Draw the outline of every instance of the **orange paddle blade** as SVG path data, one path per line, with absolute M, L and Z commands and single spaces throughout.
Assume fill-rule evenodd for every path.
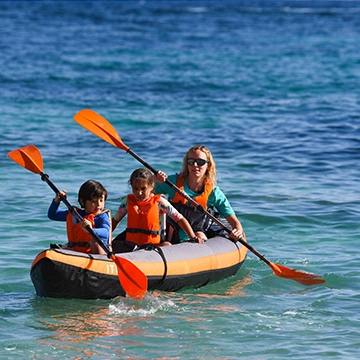
M 74 121 L 95 135 L 114 146 L 122 149 L 128 152 L 129 147 L 125 145 L 122 141 L 120 137 L 112 125 L 103 117 L 97 113 L 89 109 L 85 109 L 78 112 L 74 117 Z
M 43 172 L 43 162 L 41 152 L 33 145 L 29 145 L 24 147 L 16 149 L 8 153 L 8 156 L 16 163 L 34 173 L 38 174 Z
M 148 285 L 148 281 L 146 275 L 136 266 L 130 261 L 124 258 L 116 257 L 113 253 L 110 257 L 114 262 L 117 266 L 118 272 L 118 277 L 121 284 L 126 293 L 132 298 L 137 297 L 141 299 L 146 292 Z
M 311 285 L 320 284 L 325 282 L 325 280 L 320 278 L 316 275 L 309 273 L 297 270 L 291 269 L 281 265 L 275 264 L 270 262 L 270 266 L 273 270 L 275 274 L 276 275 L 280 277 L 291 279 L 296 281 L 304 285 L 310 286 Z

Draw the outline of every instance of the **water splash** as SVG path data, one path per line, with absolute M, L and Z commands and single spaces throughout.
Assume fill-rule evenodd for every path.
M 136 299 L 132 298 L 116 297 L 109 305 L 109 310 L 111 314 L 123 315 L 128 316 L 136 316 L 145 317 L 149 315 L 152 315 L 160 311 L 167 311 L 175 308 L 178 306 L 170 299 L 164 299 L 159 297 L 152 294 L 147 293 L 140 301 Z

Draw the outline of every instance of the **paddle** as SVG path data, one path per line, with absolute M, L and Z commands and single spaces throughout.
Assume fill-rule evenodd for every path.
M 147 290 L 147 278 L 143 272 L 130 261 L 126 259 L 117 257 L 106 246 L 93 230 L 91 227 L 86 227 L 87 231 L 107 254 L 108 258 L 114 262 L 117 268 L 118 276 L 119 281 L 125 292 L 131 297 L 137 297 L 141 298 Z M 40 175 L 42 180 L 48 184 L 57 195 L 59 191 L 57 188 L 50 180 L 48 175 L 43 173 L 43 163 L 42 156 L 38 148 L 33 145 L 29 145 L 9 152 L 8 155 L 12 160 L 21 166 L 32 172 Z M 65 196 L 61 196 L 61 199 L 72 214 L 76 217 L 79 222 L 83 222 L 83 218 L 68 201 Z
M 74 117 L 75 121 L 89 131 L 112 145 L 125 151 L 131 155 L 155 174 L 158 172 L 150 165 L 123 143 L 120 137 L 114 128 L 104 117 L 93 111 L 88 109 L 85 109 L 78 112 Z M 269 265 L 277 276 L 294 280 L 304 285 L 311 285 L 324 283 L 326 281 L 320 278 L 316 275 L 298 270 L 291 269 L 284 266 L 273 263 L 268 260 L 245 241 L 239 238 L 239 242 L 242 244 L 268 265 Z M 177 186 L 167 179 L 166 182 L 169 186 L 179 193 L 192 204 L 201 212 L 205 214 L 223 229 L 229 233 L 231 232 L 219 219 L 215 217 L 179 188 Z

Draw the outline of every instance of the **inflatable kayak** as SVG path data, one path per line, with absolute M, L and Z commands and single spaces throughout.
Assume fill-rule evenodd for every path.
M 148 290 L 175 291 L 192 288 L 198 288 L 207 284 L 219 281 L 228 277 L 235 275 L 242 265 L 247 255 L 247 248 L 238 242 L 235 243 L 225 237 L 217 236 L 208 240 L 204 244 L 192 243 L 187 242 L 174 245 L 161 247 L 159 251 L 155 249 L 143 249 L 127 253 L 116 254 L 116 256 L 127 259 L 144 272 L 148 279 Z M 30 272 L 31 279 L 34 285 L 37 295 L 43 297 L 93 299 L 107 299 L 126 295 L 119 281 L 117 274 L 117 268 L 112 260 L 108 259 L 106 255 L 87 254 L 52 246 L 51 248 L 43 251 L 37 255 L 32 264 Z

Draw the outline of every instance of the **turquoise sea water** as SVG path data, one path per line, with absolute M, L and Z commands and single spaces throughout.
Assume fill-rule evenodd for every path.
M 97 1 L 1 1 L 0 6 L 0 117 L 1 121 L 0 166 L 1 215 L 0 232 L 0 359 L 110 359 L 115 358 L 190 359 L 357 359 L 359 355 L 360 250 L 358 245 L 360 202 L 358 194 L 360 139 L 360 1 Z M 127 181 L 132 171 L 141 165 L 131 156 L 90 134 L 73 121 L 74 114 L 85 108 L 93 109 L 108 119 L 118 131 L 124 143 L 154 167 L 172 173 L 179 170 L 184 152 L 195 143 L 203 143 L 211 149 L 217 164 L 219 185 L 227 195 L 245 229 L 249 243 L 271 261 L 292 268 L 323 275 L 326 284 L 309 287 L 275 276 L 270 268 L 251 253 L 236 276 L 216 284 L 180 293 L 148 293 L 142 302 L 119 298 L 109 301 L 62 300 L 37 297 L 29 276 L 29 270 L 34 257 L 53 242 L 65 242 L 65 226 L 47 219 L 46 212 L 53 195 L 52 190 L 38 176 L 18 166 L 6 156 L 9 151 L 30 144 L 36 145 L 42 153 L 45 171 L 59 188 L 67 189 L 69 202 L 76 204 L 78 187 L 87 179 L 93 178 L 102 182 L 110 194 L 107 206 L 114 212 L 122 196 L 129 192 Z

